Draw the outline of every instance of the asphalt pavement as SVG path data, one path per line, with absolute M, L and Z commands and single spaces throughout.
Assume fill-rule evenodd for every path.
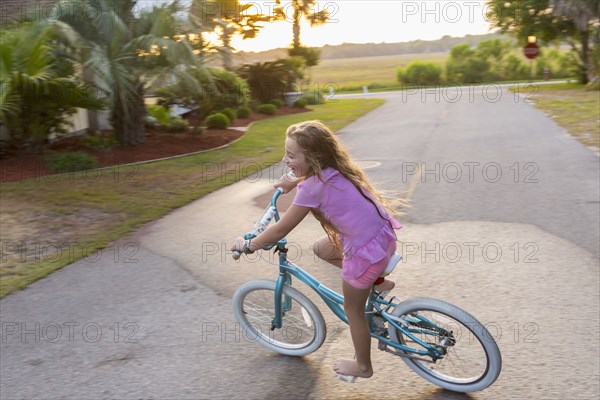
M 419 378 L 399 358 L 378 351 L 373 343 L 374 377 L 352 385 L 337 380 L 331 368 L 336 359 L 353 355 L 348 329 L 327 310 L 322 301 L 298 285 L 319 306 L 327 322 L 327 338 L 321 350 L 303 358 L 280 356 L 258 346 L 240 330 L 231 313 L 231 298 L 236 288 L 250 279 L 276 278 L 275 260 L 269 252 L 234 263 L 228 250 L 233 238 L 247 231 L 266 205 L 282 166 L 274 166 L 189 204 L 146 226 L 92 257 L 76 262 L 0 301 L 2 336 L 0 364 L 0 398 L 5 399 L 136 399 L 140 398 L 207 399 L 357 399 L 361 398 L 402 399 L 596 399 L 600 390 L 599 258 L 600 234 L 599 156 L 578 142 L 539 110 L 504 88 L 464 88 L 460 90 L 399 92 L 370 95 L 387 99 L 384 105 L 341 130 L 338 135 L 378 187 L 411 203 L 403 217 L 399 249 L 405 259 L 391 276 L 398 282 L 394 294 L 404 299 L 419 296 L 439 297 L 468 310 L 485 324 L 498 342 L 504 360 L 502 375 L 492 387 L 468 396 L 444 391 Z M 309 216 L 289 237 L 291 244 L 290 258 L 334 290 L 342 288 L 339 271 L 316 261 L 309 248 L 323 233 L 318 223 Z M 292 196 L 282 198 L 283 210 Z

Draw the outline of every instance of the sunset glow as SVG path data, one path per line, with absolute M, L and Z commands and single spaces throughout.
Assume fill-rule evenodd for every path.
M 436 40 L 446 35 L 461 37 L 470 34 L 483 34 L 490 33 L 490 25 L 484 18 L 485 2 L 469 1 L 391 1 L 344 0 L 335 2 L 329 1 L 316 1 L 315 10 L 329 10 L 332 20 L 323 25 L 311 27 L 306 20 L 302 20 L 300 35 L 302 45 L 318 47 L 346 43 L 360 43 L 403 42 L 415 40 Z M 243 40 L 239 37 L 234 37 L 233 46 L 240 51 L 262 51 L 282 47 L 288 47 L 292 41 L 292 11 L 288 5 L 286 14 L 287 20 L 266 24 L 255 39 Z M 268 12 L 273 3 L 266 1 L 253 2 L 254 9 Z
M 317 47 L 347 43 L 391 43 L 418 40 L 436 40 L 446 35 L 460 37 L 470 34 L 475 35 L 490 33 L 490 25 L 484 17 L 487 10 L 485 1 L 465 1 L 433 0 L 421 1 L 393 0 L 341 0 L 335 1 L 319 0 L 315 2 L 314 11 L 327 10 L 332 19 L 323 25 L 311 27 L 305 19 L 302 19 L 300 37 L 301 43 L 306 46 Z M 292 18 L 293 12 L 290 1 L 282 1 L 287 20 L 261 24 L 265 27 L 259 32 L 256 38 L 244 40 L 239 36 L 235 36 L 231 42 L 236 51 L 261 51 L 289 46 L 292 41 Z M 260 0 L 256 1 L 240 1 L 241 4 L 253 4 L 246 14 L 260 13 L 273 16 L 274 0 Z M 144 8 L 171 2 L 167 0 L 141 0 L 137 3 Z M 181 0 L 180 3 L 188 7 L 192 0 Z

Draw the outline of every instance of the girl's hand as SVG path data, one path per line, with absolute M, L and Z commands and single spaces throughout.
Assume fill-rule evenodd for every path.
M 302 180 L 303 179 L 292 179 L 286 175 L 285 175 L 280 178 L 280 179 L 274 186 L 276 189 L 279 188 L 283 189 L 283 194 L 284 194 L 288 193 L 298 185 Z
M 231 247 L 231 251 L 237 251 L 241 253 L 245 252 L 244 251 L 244 239 L 241 237 L 235 238 L 233 246 Z

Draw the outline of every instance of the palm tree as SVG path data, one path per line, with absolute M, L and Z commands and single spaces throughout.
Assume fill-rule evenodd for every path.
M 263 14 L 248 14 L 247 11 L 253 7 L 253 4 L 240 4 L 238 0 L 193 0 L 190 9 L 190 20 L 194 26 L 202 32 L 217 31 L 222 42 L 222 46 L 217 49 L 221 55 L 223 62 L 223 67 L 230 72 L 233 68 L 232 55 L 234 49 L 231 44 L 231 40 L 234 35 L 241 35 L 243 39 L 249 39 L 254 38 L 264 26 L 259 23 L 271 21 L 273 18 Z
M 572 40 L 568 40 L 574 50 L 578 55 L 583 65 L 582 80 L 584 84 L 592 79 L 593 68 L 590 64 L 589 56 L 590 50 L 589 46 L 590 38 L 590 28 L 592 21 L 598 21 L 600 14 L 600 2 L 597 0 L 552 0 L 550 4 L 555 15 L 565 17 L 572 20 L 580 36 L 581 48 L 580 51 Z M 598 27 L 595 41 L 598 46 Z
M 83 85 L 72 78 L 75 72 L 73 64 L 59 55 L 61 49 L 50 45 L 57 37 L 56 27 L 45 22 L 35 24 L 25 23 L 15 29 L 5 30 L 1 32 L 0 61 L 0 125 L 4 125 L 8 131 L 8 147 L 20 149 L 28 147 L 35 152 L 43 149 L 50 134 L 66 133 L 66 126 L 69 122 L 67 117 L 76 111 L 76 107 L 92 109 L 100 109 L 103 105 Z
M 292 0 L 291 4 L 294 11 L 293 16 L 293 48 L 296 52 L 301 48 L 300 35 L 300 21 L 303 16 L 308 20 L 311 26 L 323 24 L 327 22 L 330 16 L 328 10 L 322 10 L 314 12 L 313 11 L 317 0 Z M 280 6 L 274 9 L 278 16 L 285 18 L 285 13 L 283 8 L 281 5 L 282 0 L 276 0 L 276 4 Z
M 144 117 L 146 113 L 144 101 L 146 86 L 159 76 L 171 76 L 172 72 L 185 65 L 195 63 L 196 59 L 188 41 L 180 37 L 179 41 L 173 39 L 178 33 L 180 25 L 173 15 L 181 9 L 176 1 L 169 5 L 154 8 L 151 12 L 147 12 L 136 18 L 133 13 L 137 1 L 121 0 L 117 2 L 110 0 L 97 0 L 94 4 L 94 17 L 89 19 L 81 18 L 82 10 L 88 9 L 86 0 L 61 0 L 56 8 L 62 12 L 56 16 L 58 26 L 62 29 L 64 39 L 75 51 L 75 56 L 82 66 L 82 74 L 87 83 L 94 85 L 102 95 L 108 97 L 110 104 L 110 121 L 117 139 L 123 144 L 132 145 L 143 143 L 145 134 Z M 62 2 L 69 3 L 60 8 Z
M 264 103 L 268 103 L 274 99 L 283 97 L 283 93 L 287 91 L 295 80 L 297 72 L 293 65 L 293 61 L 289 59 L 280 59 L 275 61 L 263 62 L 258 62 L 251 64 L 245 64 L 238 69 L 237 73 L 246 80 L 251 91 L 252 98 L 256 99 Z

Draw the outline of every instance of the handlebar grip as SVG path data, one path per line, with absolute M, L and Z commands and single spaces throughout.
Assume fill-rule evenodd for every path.
M 241 252 L 240 252 L 236 250 L 237 251 L 234 251 L 232 256 L 234 260 L 238 260 L 241 256 Z

